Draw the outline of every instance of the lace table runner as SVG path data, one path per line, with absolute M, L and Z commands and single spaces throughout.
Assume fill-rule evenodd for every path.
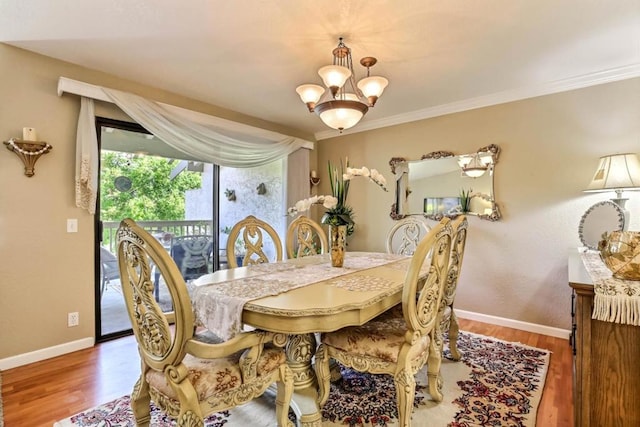
M 190 283 L 188 286 L 197 322 L 226 340 L 230 338 L 242 330 L 242 313 L 244 305 L 249 301 L 275 295 L 321 281 L 327 281 L 348 274 L 400 261 L 406 269 L 410 260 L 407 256 L 381 253 L 346 253 L 343 269 L 332 267 L 328 255 L 309 257 L 303 262 L 285 262 L 261 264 L 248 266 L 248 277 L 217 283 L 207 282 L 207 276 Z M 389 285 L 370 278 L 369 287 L 361 281 L 354 282 L 349 280 L 341 281 L 341 285 L 351 290 L 370 290 Z
M 592 318 L 598 320 L 631 325 L 640 326 L 640 282 L 613 278 L 611 272 L 606 266 L 601 259 L 598 251 L 589 250 L 580 254 L 586 269 L 590 276 L 594 284 L 594 306 Z

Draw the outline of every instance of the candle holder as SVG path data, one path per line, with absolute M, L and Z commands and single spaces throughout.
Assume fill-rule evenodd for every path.
M 17 140 L 12 138 L 8 141 L 4 141 L 4 143 L 7 147 L 7 149 L 15 153 L 22 161 L 24 165 L 24 174 L 31 178 L 35 173 L 34 167 L 36 162 L 42 155 L 47 153 L 52 149 L 51 145 L 43 141 L 35 141 Z

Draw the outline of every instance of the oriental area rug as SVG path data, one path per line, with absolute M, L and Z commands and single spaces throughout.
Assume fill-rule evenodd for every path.
M 439 427 L 498 426 L 535 427 L 537 409 L 540 401 L 548 367 L 550 353 L 546 350 L 521 345 L 462 331 L 457 344 L 464 357 L 458 363 L 448 359 L 449 354 L 447 349 L 442 367 L 444 401 L 437 403 L 430 401 L 426 379 L 426 368 L 417 374 L 417 388 L 412 419 L 413 427 Z M 322 410 L 323 426 L 388 427 L 397 426 L 397 411 L 395 405 L 395 389 L 393 379 L 389 376 L 364 374 L 342 367 L 342 378 L 331 385 L 330 397 Z M 205 427 L 254 427 L 275 425 L 274 396 L 268 393 L 245 405 L 209 416 L 205 422 Z M 55 423 L 53 427 L 135 427 L 129 404 L 129 395 L 117 399 Z M 168 427 L 176 424 L 153 408 L 151 425 L 155 427 Z

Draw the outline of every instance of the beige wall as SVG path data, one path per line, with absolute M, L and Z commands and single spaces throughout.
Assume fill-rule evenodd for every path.
M 492 107 L 318 142 L 318 149 L 310 154 L 311 167 L 317 169 L 323 182 L 313 192 L 327 195 L 326 162 L 348 155 L 354 167 L 364 165 L 382 170 L 391 181 L 388 162 L 391 157 L 418 158 L 429 151 L 448 150 L 461 154 L 495 142 L 503 149 L 496 171 L 496 196 L 505 219 L 492 223 L 471 218 L 469 239 L 456 306 L 460 309 L 568 329 L 570 294 L 567 286 L 566 251 L 578 245 L 577 227 L 581 214 L 594 202 L 610 198 L 612 194 L 586 194 L 581 192 L 593 174 L 599 156 L 617 152 L 640 152 L 640 78 L 626 81 Z M 61 76 L 132 92 L 157 100 L 312 140 L 308 135 L 174 95 L 0 44 L 0 135 L 3 141 L 21 136 L 23 127 L 34 126 L 40 138 L 53 145 L 53 150 L 38 161 L 34 178 L 25 177 L 18 157 L 3 148 L 0 152 L 0 317 L 0 360 L 94 336 L 94 281 L 93 217 L 74 206 L 75 137 L 79 98 L 73 95 L 56 96 L 57 80 Z M 356 212 L 357 231 L 348 248 L 384 251 L 384 236 L 393 223 L 388 215 L 393 196 L 362 180 L 353 182 L 349 199 Z M 640 194 L 629 193 L 633 229 L 640 229 Z M 117 118 L 126 117 L 110 104 L 97 103 L 97 114 Z M 80 312 L 80 327 L 66 328 L 67 312 Z M 66 234 L 66 218 L 79 218 L 79 233 Z
M 640 79 L 629 80 L 511 103 L 320 141 L 318 145 L 318 163 L 325 166 L 327 160 L 336 161 L 347 155 L 353 167 L 365 166 L 383 171 L 389 182 L 392 178 L 388 162 L 391 157 L 419 158 L 423 154 L 438 150 L 467 153 L 489 144 L 498 144 L 502 150 L 496 169 L 494 192 L 504 219 L 494 223 L 471 217 L 467 247 L 455 306 L 463 310 L 566 329 L 570 328 L 570 291 L 567 285 L 567 251 L 580 245 L 577 234 L 580 218 L 587 208 L 598 201 L 614 197 L 614 193 L 583 193 L 597 166 L 599 156 L 625 152 L 640 153 Z M 352 182 L 348 201 L 355 209 L 357 230 L 349 244 L 351 250 L 384 250 L 385 233 L 393 224 L 388 211 L 395 194 L 383 193 L 374 185 L 362 180 Z M 631 212 L 631 229 L 640 230 L 640 193 L 627 192 L 627 206 Z M 324 168 L 320 168 L 322 181 L 319 194 L 329 192 Z M 383 99 L 376 108 L 385 108 Z
M 75 161 L 75 140 L 79 103 L 79 96 L 66 94 L 61 97 L 57 96 L 57 83 L 60 76 L 135 93 L 160 101 L 312 140 L 312 136 L 151 88 L 21 50 L 0 43 L 0 139 L 22 138 L 22 127 L 35 127 L 39 138 L 52 144 L 53 150 L 38 160 L 33 178 L 24 176 L 21 160 L 2 146 L 0 153 L 0 327 L 0 360 L 75 341 L 94 337 L 94 234 L 93 217 L 75 206 L 74 191 Z M 97 103 L 96 114 L 126 120 L 125 115 L 110 104 Z M 78 218 L 80 231 L 75 234 L 66 233 L 66 218 Z M 67 312 L 80 312 L 80 326 L 67 328 Z

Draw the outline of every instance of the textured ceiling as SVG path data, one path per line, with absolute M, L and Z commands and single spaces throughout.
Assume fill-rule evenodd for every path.
M 365 74 L 358 60 L 366 55 L 379 58 L 372 71 L 388 78 L 391 83 L 378 103 L 353 130 L 373 128 L 467 108 L 640 75 L 640 0 L 492 0 L 460 1 L 262 0 L 189 0 L 121 0 L 99 1 L 77 0 L 0 0 L 0 42 L 119 76 L 310 133 L 320 138 L 338 134 L 324 126 L 317 116 L 309 113 L 294 90 L 301 83 L 321 83 L 316 69 L 331 62 L 331 53 L 341 35 L 353 53 L 357 79 Z

